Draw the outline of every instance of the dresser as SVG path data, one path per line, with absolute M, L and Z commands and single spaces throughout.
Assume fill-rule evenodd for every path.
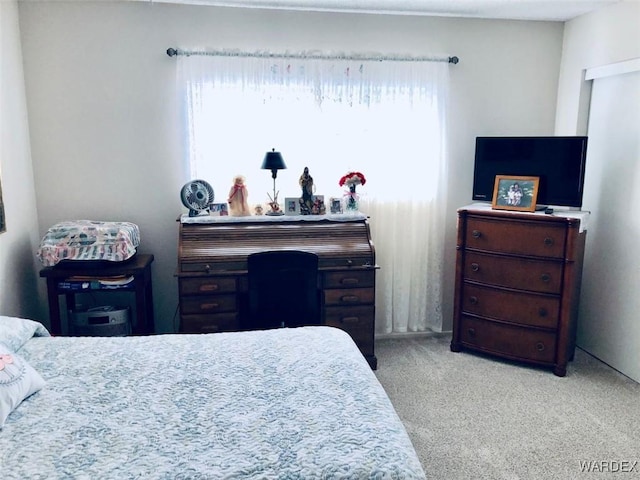
M 179 291 L 180 333 L 205 333 L 243 330 L 248 314 L 248 282 L 247 257 L 253 253 L 272 250 L 299 250 L 314 253 L 318 256 L 318 283 L 321 300 L 321 324 L 337 327 L 349 333 L 373 369 L 378 368 L 374 350 L 375 287 L 375 252 L 366 215 L 283 216 L 217 217 L 212 216 L 190 217 L 184 215 L 179 218 L 178 264 L 177 273 Z
M 587 212 L 565 212 L 553 214 L 499 211 L 483 206 L 470 206 L 458 210 L 458 221 L 453 331 L 451 350 L 457 352 L 466 349 L 478 351 L 508 359 L 551 368 L 556 375 L 565 377 L 567 364 L 574 356 L 578 306 L 586 233 Z

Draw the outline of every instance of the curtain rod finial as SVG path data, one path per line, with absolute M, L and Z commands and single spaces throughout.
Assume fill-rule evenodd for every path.
M 166 52 L 168 56 L 172 57 L 178 55 L 178 53 L 177 49 L 173 48 L 168 48 Z
M 459 58 L 456 56 L 452 56 L 450 57 L 449 58 L 449 63 L 456 64 L 459 62 Z

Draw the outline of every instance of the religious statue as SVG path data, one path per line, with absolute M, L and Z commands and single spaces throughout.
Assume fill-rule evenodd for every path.
M 313 178 L 310 176 L 308 167 L 305 167 L 303 173 L 300 177 L 299 183 L 302 190 L 302 195 L 300 201 L 301 214 L 306 215 L 310 214 L 313 206 L 313 199 L 312 199 L 314 188 Z

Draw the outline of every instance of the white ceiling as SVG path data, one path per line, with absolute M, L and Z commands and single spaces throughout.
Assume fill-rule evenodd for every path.
M 606 6 L 623 1 L 640 1 L 640 0 L 131 0 L 155 3 L 177 3 L 237 7 L 339 12 L 351 12 L 408 15 L 465 17 L 549 21 L 565 21 Z

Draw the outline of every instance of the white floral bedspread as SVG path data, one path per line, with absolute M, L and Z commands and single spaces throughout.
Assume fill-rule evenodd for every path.
M 127 260 L 135 254 L 140 242 L 140 234 L 138 225 L 128 222 L 110 222 L 87 220 L 76 220 L 57 223 L 49 228 L 41 241 L 37 256 L 44 266 L 54 266 L 63 260 L 76 260 L 91 261 L 100 260 L 117 262 Z
M 340 330 L 329 327 L 307 327 L 256 332 L 109 338 L 33 337 L 18 352 L 47 380 L 44 389 L 25 400 L 10 416 L 0 434 L 1 479 L 297 479 L 301 480 L 328 479 L 424 479 L 424 473 L 405 430 L 381 385 L 349 336 Z

